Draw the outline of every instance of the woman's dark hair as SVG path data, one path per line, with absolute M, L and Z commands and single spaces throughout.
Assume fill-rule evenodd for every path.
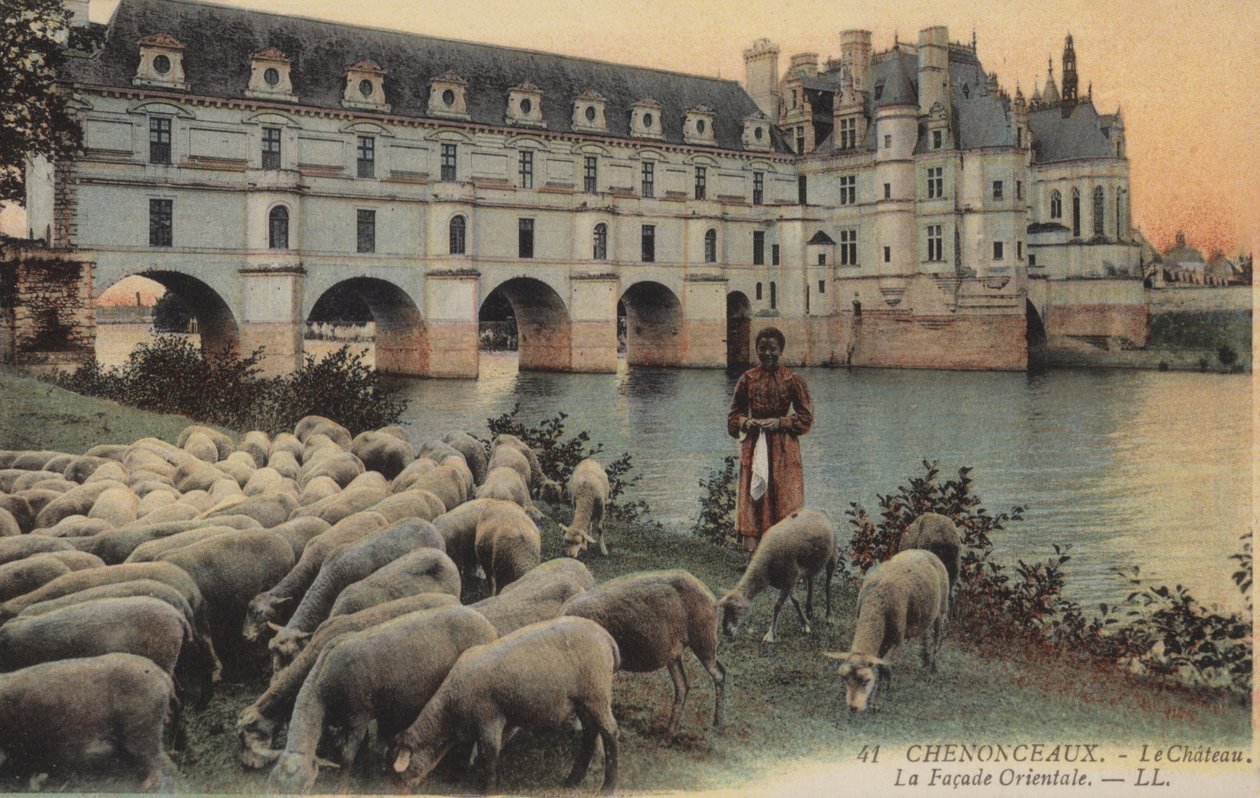
M 772 338 L 776 340 L 781 351 L 786 348 L 786 342 L 784 334 L 776 327 L 771 326 L 761 329 L 757 335 L 754 344 L 755 347 L 763 338 Z

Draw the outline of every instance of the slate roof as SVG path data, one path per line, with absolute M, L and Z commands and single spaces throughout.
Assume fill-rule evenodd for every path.
M 1068 117 L 1063 117 L 1061 107 L 1056 107 L 1029 112 L 1029 128 L 1033 135 L 1033 161 L 1043 163 L 1083 158 L 1114 158 L 1115 154 L 1107 137 L 1103 134 L 1100 118 L 1091 102 L 1087 100 L 1074 105 Z
M 430 81 L 451 70 L 467 80 L 467 108 L 473 122 L 503 127 L 509 89 L 529 80 L 543 89 L 543 113 L 549 132 L 570 132 L 574 99 L 590 89 L 607 98 L 606 113 L 610 137 L 629 138 L 630 107 L 635 102 L 650 97 L 661 104 L 664 141 L 683 144 L 683 120 L 687 109 L 703 104 L 715 110 L 713 124 L 716 146 L 740 150 L 744 119 L 759 109 L 738 82 L 511 48 L 457 41 L 221 6 L 189 0 L 123 0 L 114 12 L 102 50 L 89 58 L 71 59 L 68 76 L 77 83 L 129 88 L 139 61 L 138 39 L 167 32 L 184 44 L 184 69 L 193 95 L 245 99 L 252 54 L 274 46 L 291 59 L 294 91 L 303 105 L 341 110 L 346 67 L 369 58 L 385 69 L 384 92 L 395 116 L 426 118 Z M 780 138 L 775 136 L 776 150 L 788 151 Z

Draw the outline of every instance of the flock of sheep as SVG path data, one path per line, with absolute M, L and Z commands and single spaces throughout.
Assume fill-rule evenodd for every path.
M 618 730 L 612 707 L 613 672 L 667 670 L 675 685 L 667 736 L 677 735 L 689 689 L 681 655 L 690 648 L 712 678 L 715 690 L 714 726 L 722 723 L 726 676 L 717 654 L 719 625 L 733 639 L 757 594 L 772 588 L 780 591 L 765 643 L 774 643 L 779 611 L 791 600 L 808 634 L 815 575 L 824 571 L 827 618 L 837 554 L 834 527 L 824 513 L 802 509 L 767 532 L 738 584 L 718 601 L 699 580 L 682 569 L 634 573 L 598 584 L 578 557 L 592 544 L 608 555 L 602 521 L 610 483 L 598 461 L 579 463 L 566 489 L 574 520 L 563 527 L 565 557 L 541 562 L 541 515 L 531 497 L 559 498 L 565 492 L 544 477 L 534 452 L 515 436 L 499 436 L 489 449 L 466 432 L 453 432 L 415 448 L 398 427 L 352 435 L 330 419 L 311 415 L 288 434 L 247 433 L 238 441 L 209 427 L 189 426 L 174 445 L 149 437 L 128 445 L 100 445 L 83 454 L 0 451 L 0 767 L 34 787 L 46 776 L 105 775 L 140 789 L 171 790 L 175 769 L 164 750 L 179 738 L 180 712 L 207 704 L 225 667 L 238 675 L 271 664 L 271 683 L 236 723 L 240 762 L 248 769 L 271 768 L 269 790 L 309 792 L 321 766 L 340 768 L 343 790 L 373 721 L 396 779 L 415 788 L 458 743 L 475 743 L 475 775 L 482 789 L 494 786 L 499 753 L 517 729 L 580 722 L 583 737 L 566 784 L 579 785 L 602 743 L 606 792 L 617 786 Z M 922 636 L 925 666 L 934 670 L 959 557 L 959 534 L 947 518 L 927 514 L 906 530 L 901 553 L 870 575 L 861 590 L 853 650 L 837 655 L 851 710 L 867 708 L 902 642 Z M 460 605 L 463 588 L 483 578 L 491 595 L 475 604 Z M 810 586 L 805 610 L 792 593 L 801 580 Z

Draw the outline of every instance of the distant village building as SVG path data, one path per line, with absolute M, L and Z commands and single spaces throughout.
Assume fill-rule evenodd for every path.
M 1071 35 L 1064 42 L 1061 91 L 1051 69 L 1028 101 L 983 67 L 976 42 L 959 43 L 941 26 L 876 51 L 869 30 L 842 31 L 838 57 L 794 54 L 780 77 L 780 48 L 763 38 L 744 51 L 746 83 L 177 0 L 122 0 L 88 52 L 75 53 L 63 78 L 85 127 L 85 151 L 71 163 L 36 162 L 28 174 L 30 227 L 57 249 L 94 263 L 95 294 L 129 275 L 145 274 L 181 294 L 197 315 L 205 345 L 247 351 L 265 345 L 271 370 L 296 364 L 310 311 L 326 292 L 352 291 L 368 305 L 375 321 L 377 367 L 406 374 L 471 377 L 477 374 L 478 310 L 493 295 L 507 297 L 518 325 L 521 368 L 608 372 L 617 364 L 619 308 L 624 312 L 627 359 L 633 364 L 715 367 L 749 362 L 756 330 L 772 323 L 787 332 L 790 363 L 1023 370 L 1032 336 L 1144 342 L 1148 323 L 1141 245 L 1130 224 L 1129 171 L 1122 115 L 1099 113 L 1079 80 Z
M 1240 267 L 1228 259 L 1217 249 L 1206 262 L 1199 250 L 1188 245 L 1184 232 L 1178 230 L 1174 245 L 1166 250 L 1162 255 L 1164 277 L 1170 283 L 1216 286 L 1223 286 L 1242 281 L 1242 271 Z

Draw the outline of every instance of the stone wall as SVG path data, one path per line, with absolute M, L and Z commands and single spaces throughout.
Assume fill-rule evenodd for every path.
M 832 339 L 836 345 L 835 364 L 870 367 L 933 369 L 1024 371 L 1027 367 L 1026 319 L 1023 315 L 1005 314 L 962 316 L 918 316 L 894 310 L 867 310 L 859 317 L 844 312 L 833 321 Z
M 59 251 L 9 246 L 0 249 L 0 346 L 0 357 L 4 362 L 20 365 L 69 365 L 94 357 L 95 324 L 92 300 L 92 263 Z

